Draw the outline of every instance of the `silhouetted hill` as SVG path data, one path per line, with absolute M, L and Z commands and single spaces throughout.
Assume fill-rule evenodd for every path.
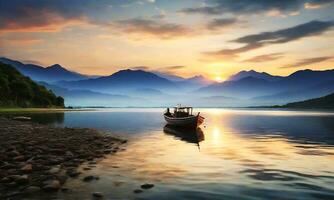
M 55 96 L 52 92 L 48 90 L 43 86 L 38 85 L 29 78 L 24 76 L 17 70 L 11 66 L 0 62 L 0 106 L 5 107 L 64 107 L 64 98 Z
M 312 86 L 329 81 L 334 81 L 334 70 L 331 70 L 317 71 L 306 69 L 308 70 L 303 70 L 297 71 L 277 82 L 282 87 L 284 87 L 290 89 L 296 89 L 308 87 Z
M 84 89 L 89 89 L 97 91 L 110 92 L 123 92 L 135 89 L 145 88 L 156 89 L 169 89 L 176 88 L 176 84 L 164 78 L 162 78 L 153 73 L 140 70 L 132 70 L 128 69 L 126 70 L 122 70 L 115 73 L 109 76 L 106 76 L 93 79 L 89 79 L 78 81 L 62 81 L 57 83 L 57 85 L 68 88 L 77 89 L 77 88 Z
M 304 101 L 298 102 L 289 103 L 281 107 L 288 108 L 296 108 L 315 109 L 334 109 L 334 93 L 332 93 L 332 94 L 318 98 L 308 100 Z
M 18 61 L 17 61 L 2 57 L 1 59 L 0 57 L 0 62 L 2 62 L 6 64 L 9 64 L 14 67 L 25 76 L 29 76 L 32 79 L 36 81 L 55 82 L 55 81 L 68 80 L 68 81 L 73 80 L 80 80 L 88 78 L 87 76 L 74 72 L 68 70 L 62 67 L 61 65 L 57 64 L 48 67 L 44 67 L 32 64 L 24 64 Z
M 278 76 L 274 76 L 269 74 L 265 72 L 259 72 L 252 70 L 248 71 L 241 71 L 236 74 L 231 76 L 228 80 L 231 81 L 237 81 L 244 78 L 249 77 L 257 78 L 262 79 L 268 81 L 277 81 L 283 78 L 284 77 Z

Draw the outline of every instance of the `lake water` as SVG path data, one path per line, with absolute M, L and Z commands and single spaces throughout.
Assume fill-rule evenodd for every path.
M 86 173 L 91 174 L 98 174 L 101 178 L 97 181 L 89 183 L 84 183 L 79 179 L 69 180 L 66 185 L 73 187 L 75 192 L 61 193 L 57 196 L 66 199 L 90 199 L 92 192 L 98 191 L 104 193 L 106 199 L 253 199 L 301 199 L 334 199 L 334 113 L 325 112 L 258 110 L 208 109 L 198 109 L 205 118 L 205 122 L 197 132 L 198 137 L 187 137 L 187 131 L 174 130 L 169 128 L 164 129 L 165 123 L 161 114 L 164 109 L 100 109 L 102 110 L 43 114 L 31 114 L 33 120 L 42 123 L 52 124 L 56 126 L 95 128 L 127 138 L 128 142 L 123 150 L 102 160 L 97 167 Z M 132 193 L 144 183 L 151 183 L 156 186 L 139 194 Z

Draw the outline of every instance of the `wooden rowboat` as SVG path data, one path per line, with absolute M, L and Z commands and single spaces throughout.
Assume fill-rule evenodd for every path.
M 167 123 L 167 124 L 175 126 L 184 127 L 190 127 L 195 128 L 202 124 L 204 121 L 204 117 L 200 116 L 200 113 L 196 114 L 198 115 L 194 115 L 192 114 L 193 108 L 191 107 L 174 107 L 174 111 L 172 114 L 169 110 L 169 108 L 166 109 L 168 110 L 164 113 L 164 117 Z

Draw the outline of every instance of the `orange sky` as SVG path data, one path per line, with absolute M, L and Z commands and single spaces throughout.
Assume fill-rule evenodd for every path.
M 223 80 L 232 74 L 242 70 L 251 70 L 264 71 L 278 75 L 287 75 L 297 70 L 309 68 L 317 70 L 334 68 L 334 48 L 329 44 L 334 44 L 334 30 L 333 1 L 292 1 L 279 4 L 275 1 L 262 2 L 245 0 L 240 1 L 237 10 L 233 1 L 225 0 L 217 1 L 213 0 L 199 1 L 186 0 L 182 1 L 150 0 L 134 1 L 130 0 L 122 1 L 99 1 L 95 2 L 88 0 L 83 3 L 79 1 L 28 1 L 24 2 L 15 0 L 3 3 L 3 11 L 0 15 L 0 56 L 27 62 L 40 63 L 46 66 L 57 63 L 71 70 L 86 74 L 103 75 L 108 75 L 120 69 L 144 66 L 148 70 L 161 71 L 175 74 L 186 77 L 202 74 L 210 78 Z

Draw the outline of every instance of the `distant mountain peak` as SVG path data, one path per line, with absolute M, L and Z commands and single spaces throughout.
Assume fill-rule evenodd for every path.
M 139 75 L 150 76 L 154 76 L 159 77 L 156 74 L 142 70 L 141 70 L 126 69 L 122 70 L 116 72 L 109 76 L 126 76 Z
M 141 72 L 145 72 L 145 71 L 138 69 L 122 69 L 124 70 L 120 70 L 114 73 L 114 74 L 119 73 L 132 73 Z
M 325 70 L 321 71 L 317 70 L 305 69 L 304 70 L 300 70 L 295 72 L 291 74 L 287 77 L 289 79 L 293 79 L 302 81 L 308 79 L 315 79 L 328 80 L 332 80 L 332 77 L 334 77 L 334 70 Z
M 74 72 L 70 71 L 58 64 L 55 64 L 48 67 L 45 67 L 34 64 L 24 64 L 21 62 L 2 57 L 1 59 L 0 57 L 0 62 L 1 62 L 12 65 L 14 67 L 19 71 L 26 76 L 27 76 L 36 81 L 39 81 L 52 82 L 65 80 L 70 81 L 86 79 L 88 77 L 87 76 Z
M 188 79 L 204 79 L 206 78 L 202 75 L 196 75 L 194 76 Z
M 244 82 L 248 81 L 255 82 L 253 81 L 262 82 L 267 82 L 267 81 L 261 78 L 259 78 L 251 76 L 248 76 L 243 78 L 238 80 L 240 82 Z
M 53 64 L 55 65 L 52 65 L 46 68 L 51 68 L 60 69 L 64 69 L 61 65 L 57 64 Z
M 278 76 L 274 76 L 269 74 L 265 72 L 258 72 L 254 70 L 248 70 L 250 71 L 243 70 L 231 76 L 228 80 L 231 81 L 235 81 L 240 80 L 247 77 L 251 77 L 258 78 L 268 81 L 277 81 L 281 79 L 283 77 Z

